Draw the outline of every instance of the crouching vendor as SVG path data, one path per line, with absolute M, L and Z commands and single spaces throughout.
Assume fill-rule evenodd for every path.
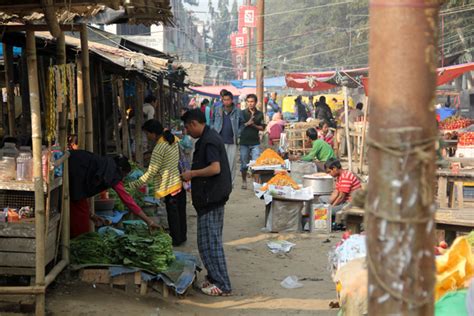
M 351 195 L 357 190 L 361 189 L 361 183 L 358 177 L 353 173 L 351 171 L 342 169 L 340 161 L 334 158 L 331 158 L 326 161 L 325 166 L 326 173 L 332 176 L 335 180 L 335 189 L 330 196 L 321 196 L 319 200 L 323 203 L 330 204 L 332 207 L 332 214 L 333 216 L 339 211 L 343 209 L 351 200 Z
M 150 219 L 135 202 L 125 189 L 122 180 L 132 170 L 127 158 L 122 156 L 110 157 L 103 157 L 84 150 L 71 150 L 69 160 L 70 203 L 71 221 L 70 219 L 71 230 L 71 237 L 75 237 L 82 234 L 90 231 L 89 219 L 97 224 L 101 221 L 99 217 L 91 214 L 88 199 L 96 195 L 105 190 L 112 188 L 117 194 L 127 208 L 145 222 L 151 229 L 160 227 Z

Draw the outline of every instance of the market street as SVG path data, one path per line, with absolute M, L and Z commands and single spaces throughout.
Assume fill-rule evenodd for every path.
M 231 281 L 234 289 L 234 296 L 219 298 L 208 297 L 192 289 L 184 300 L 171 295 L 165 300 L 152 292 L 144 298 L 136 294 L 129 296 L 119 289 L 111 289 L 106 285 L 93 286 L 76 281 L 59 285 L 50 291 L 47 298 L 47 311 L 55 315 L 118 315 L 210 315 L 337 315 L 337 309 L 330 310 L 329 303 L 335 300 L 336 294 L 328 266 L 328 251 L 339 239 L 340 234 L 335 233 L 328 243 L 323 243 L 325 237 L 311 234 L 263 234 L 260 230 L 263 225 L 263 201 L 256 199 L 251 190 L 242 191 L 238 182 L 226 207 L 224 231 L 224 242 Z M 176 249 L 198 255 L 196 247 L 196 212 L 189 204 L 187 209 L 189 224 L 188 240 L 185 246 Z M 274 238 L 285 239 L 297 245 L 286 255 L 271 254 L 265 243 Z M 301 289 L 285 289 L 280 286 L 280 282 L 289 275 L 296 275 L 299 279 L 306 278 Z M 240 246 L 252 250 L 238 250 Z M 201 279 L 205 274 L 200 272 Z

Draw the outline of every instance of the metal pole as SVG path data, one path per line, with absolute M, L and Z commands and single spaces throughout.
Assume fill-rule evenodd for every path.
M 352 151 L 350 137 L 349 119 L 348 106 L 348 94 L 347 87 L 343 85 L 344 101 L 344 105 L 345 127 L 346 141 L 348 156 L 349 170 L 352 171 Z
M 266 117 L 266 108 L 263 101 L 264 97 L 264 67 L 263 63 L 264 57 L 264 11 L 265 13 L 264 4 L 264 0 L 257 0 L 257 50 L 256 55 L 257 61 L 256 78 L 257 94 L 258 100 L 261 105 L 261 111 L 263 112 L 263 116 Z
M 433 315 L 435 276 L 434 247 L 435 237 L 434 213 L 435 209 L 433 187 L 435 179 L 435 141 L 437 134 L 434 106 L 436 81 L 438 16 L 440 1 L 416 0 L 371 0 L 370 5 L 370 79 L 369 83 L 371 114 L 368 144 L 372 147 L 369 152 L 369 171 L 368 198 L 366 208 L 366 219 L 369 281 L 368 288 L 369 302 L 368 315 Z
M 39 98 L 39 92 L 36 49 L 35 35 L 34 31 L 28 30 L 26 33 L 26 50 L 28 70 L 28 75 L 30 98 L 32 134 L 33 156 L 33 176 L 35 184 L 35 232 L 36 254 L 36 268 L 35 275 L 37 288 L 45 286 L 45 207 L 43 183 L 42 168 L 42 141 L 41 114 Z M 36 296 L 36 316 L 44 315 L 45 311 L 45 293 L 38 293 Z

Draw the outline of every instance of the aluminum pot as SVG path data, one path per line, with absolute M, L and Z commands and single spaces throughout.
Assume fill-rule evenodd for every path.
M 325 174 L 316 174 L 312 175 L 305 175 L 303 178 L 303 187 L 311 187 L 315 195 L 329 194 L 333 191 L 334 181 L 333 177 L 330 176 Z

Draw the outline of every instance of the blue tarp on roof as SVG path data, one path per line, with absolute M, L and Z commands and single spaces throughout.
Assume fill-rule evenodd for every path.
M 272 88 L 285 87 L 286 85 L 285 76 L 280 76 L 282 77 L 274 77 L 264 78 L 264 87 L 267 88 Z M 256 79 L 252 79 L 248 80 L 232 80 L 231 83 L 234 86 L 239 89 L 246 88 L 256 88 Z
M 14 56 L 18 56 L 21 55 L 22 49 L 21 47 L 13 47 L 13 52 Z M 3 56 L 3 45 L 0 45 L 0 56 L 4 57 Z

